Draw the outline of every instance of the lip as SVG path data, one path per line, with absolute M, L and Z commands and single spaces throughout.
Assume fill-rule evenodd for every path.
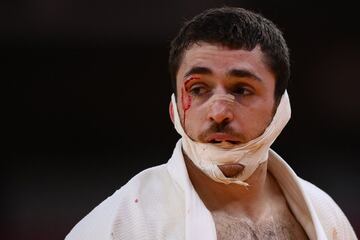
M 216 143 L 227 142 L 233 144 L 237 144 L 241 143 L 240 139 L 237 137 L 230 134 L 224 133 L 213 133 L 206 137 L 206 142 L 211 143 Z

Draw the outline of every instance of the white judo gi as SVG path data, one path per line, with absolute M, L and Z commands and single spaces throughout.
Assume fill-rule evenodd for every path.
M 181 149 L 181 140 L 179 140 L 168 163 L 145 170 L 138 174 L 111 196 L 105 200 L 78 223 L 66 237 L 66 240 L 107 240 L 114 239 L 119 240 L 152 239 L 178 239 L 197 240 L 201 239 L 216 240 L 216 230 L 212 216 L 199 197 L 192 185 L 187 172 Z M 356 236 L 347 218 L 335 202 L 324 192 L 312 184 L 298 177 L 282 158 L 270 149 L 268 164 L 268 169 L 277 181 L 281 188 L 292 212 L 311 240 L 357 240 Z

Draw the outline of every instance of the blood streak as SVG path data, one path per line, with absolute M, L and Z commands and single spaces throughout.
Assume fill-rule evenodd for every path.
M 182 103 L 184 111 L 185 113 L 191 106 L 191 100 L 192 100 L 190 95 L 186 92 L 185 88 L 183 86 L 182 91 L 182 97 L 181 95 Z
M 185 87 L 182 87 L 181 92 L 181 99 L 184 113 L 183 120 L 183 126 L 185 130 L 186 113 L 186 112 L 191 106 L 191 96 L 186 92 Z
M 181 89 L 181 97 L 182 105 L 184 113 L 184 117 L 183 124 L 185 129 L 186 112 L 191 106 L 192 100 L 191 96 L 190 96 L 186 90 L 186 87 L 187 83 L 193 80 L 200 79 L 197 77 L 189 77 L 184 83 Z

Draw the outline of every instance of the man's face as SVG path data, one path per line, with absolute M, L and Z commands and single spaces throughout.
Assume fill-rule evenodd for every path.
M 177 76 L 177 105 L 184 130 L 191 139 L 198 142 L 215 143 L 238 144 L 247 142 L 262 134 L 272 119 L 275 102 L 274 98 L 275 78 L 273 73 L 265 63 L 260 47 L 255 47 L 252 51 L 242 50 L 231 50 L 225 47 L 202 42 L 191 46 L 184 54 Z M 232 103 L 221 99 L 210 101 L 212 95 L 223 96 L 229 94 L 234 97 Z

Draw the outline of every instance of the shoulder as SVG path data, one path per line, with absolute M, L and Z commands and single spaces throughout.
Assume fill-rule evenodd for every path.
M 149 230 L 155 222 L 162 218 L 167 218 L 166 221 L 171 221 L 171 216 L 175 217 L 181 213 L 178 209 L 182 209 L 180 205 L 184 201 L 179 201 L 183 196 L 182 191 L 171 178 L 167 170 L 166 165 L 159 166 L 147 169 L 141 172 L 134 177 L 127 183 L 95 208 L 75 226 L 66 238 L 67 240 L 74 239 L 135 239 L 139 238 L 146 239 L 152 236 Z
M 321 224 L 325 231 L 325 232 L 329 239 L 353 240 L 357 239 L 351 225 L 343 212 L 335 201 L 325 192 L 313 184 L 305 180 L 299 179 L 305 193 L 310 200 L 316 214 L 319 219 Z

